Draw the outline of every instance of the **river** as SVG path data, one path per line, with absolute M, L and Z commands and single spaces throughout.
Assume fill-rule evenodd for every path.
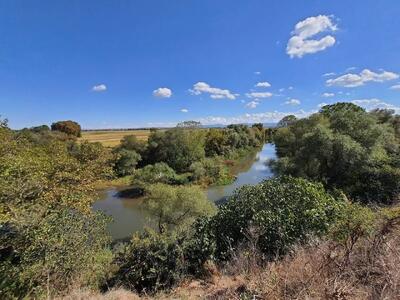
M 134 232 L 143 230 L 144 226 L 155 226 L 151 222 L 148 213 L 142 208 L 142 198 L 127 198 L 119 196 L 119 192 L 128 188 L 111 188 L 99 193 L 99 200 L 94 203 L 93 208 L 96 211 L 101 211 L 110 216 L 113 217 L 113 221 L 109 226 L 110 233 L 114 240 L 128 237 Z M 246 184 L 256 184 L 264 179 L 272 176 L 272 172 L 266 164 L 266 161 L 275 157 L 275 147 L 271 144 L 265 144 L 260 152 L 253 153 L 244 159 L 234 167 L 234 172 L 237 176 L 236 180 L 231 185 L 209 187 L 206 191 L 209 200 L 215 202 L 222 202 L 234 192 L 234 190 Z

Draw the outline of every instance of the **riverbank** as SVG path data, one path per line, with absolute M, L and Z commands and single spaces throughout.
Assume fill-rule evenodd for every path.
M 212 186 L 220 186 L 232 184 L 236 179 L 237 175 L 246 164 L 248 164 L 249 160 L 253 160 L 257 153 L 261 151 L 263 147 L 257 147 L 255 148 L 237 150 L 233 152 L 227 157 L 217 157 L 214 159 L 219 160 L 217 159 L 223 160 L 224 164 L 227 169 L 228 177 L 224 178 L 224 180 L 219 180 L 217 183 L 211 184 L 206 181 L 199 181 L 195 183 L 205 188 Z M 108 180 L 103 180 L 95 182 L 94 188 L 99 191 L 115 188 L 119 188 L 128 187 L 132 185 L 133 175 L 129 175 L 121 177 Z
M 142 231 L 145 226 L 151 226 L 150 217 L 142 205 L 143 198 L 131 198 L 122 192 L 130 185 L 131 179 L 125 177 L 125 179 L 112 182 L 117 185 L 106 187 L 99 191 L 99 200 L 94 203 L 93 210 L 102 212 L 112 217 L 114 221 L 108 226 L 111 236 L 115 239 L 125 238 L 134 232 L 138 231 Z M 230 165 L 231 171 L 236 173 L 235 180 L 231 183 L 227 185 L 209 186 L 203 189 L 210 201 L 217 203 L 223 201 L 237 189 L 246 184 L 256 184 L 265 179 L 272 176 L 272 173 L 265 163 L 267 160 L 275 157 L 275 147 L 271 144 L 265 144 L 262 148 L 247 155 L 242 157 Z

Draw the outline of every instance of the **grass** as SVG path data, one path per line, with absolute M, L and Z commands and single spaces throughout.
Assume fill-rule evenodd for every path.
M 150 130 L 130 130 L 122 131 L 115 130 L 117 131 L 86 131 L 82 132 L 82 136 L 80 139 L 81 141 L 86 140 L 90 142 L 98 142 L 102 143 L 105 147 L 112 147 L 116 146 L 120 144 L 120 140 L 125 136 L 130 135 L 134 135 L 140 140 L 147 141 L 148 137 L 150 134 Z

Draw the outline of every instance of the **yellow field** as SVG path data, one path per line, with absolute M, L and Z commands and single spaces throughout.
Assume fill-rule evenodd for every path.
M 148 137 L 150 134 L 150 130 L 130 130 L 126 131 L 90 131 L 82 132 L 82 136 L 80 139 L 81 141 L 86 140 L 90 142 L 101 142 L 104 146 L 111 147 L 119 145 L 120 141 L 124 136 L 129 135 L 134 135 L 139 139 L 137 140 L 142 140 L 147 141 Z

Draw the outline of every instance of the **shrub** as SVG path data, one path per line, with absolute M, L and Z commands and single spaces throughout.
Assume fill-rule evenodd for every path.
M 115 164 L 115 170 L 118 176 L 125 176 L 134 174 L 137 165 L 141 158 L 140 154 L 133 150 L 121 149 L 116 153 L 118 157 Z
M 157 221 L 159 232 L 161 232 L 167 228 L 171 229 L 184 227 L 190 224 L 198 217 L 211 214 L 216 210 L 214 204 L 207 199 L 205 193 L 199 188 L 195 186 L 181 186 L 173 187 L 163 184 L 156 184 L 148 187 L 147 190 L 147 195 L 144 201 L 144 206 Z
M 0 290 L 2 294 L 12 298 L 21 298 L 27 295 L 40 296 L 47 292 L 47 296 L 67 291 L 72 285 L 97 287 L 101 284 L 108 272 L 112 259 L 112 254 L 108 247 L 109 237 L 106 228 L 107 220 L 99 215 L 85 215 L 75 210 L 65 209 L 51 212 L 43 217 L 35 216 L 24 224 L 18 223 L 8 223 L 1 226 L 0 242 L 2 246 L 0 268 Z
M 176 172 L 165 163 L 157 163 L 153 165 L 148 165 L 138 170 L 134 173 L 133 182 L 134 185 L 142 185 L 159 183 L 170 184 L 180 184 L 185 183 L 185 176 L 180 176 L 176 174 Z
M 112 286 L 123 286 L 129 289 L 141 292 L 154 292 L 160 289 L 164 289 L 172 287 L 185 273 L 185 262 L 182 244 L 182 240 L 176 238 L 176 236 L 165 234 L 158 234 L 151 230 L 147 230 L 143 233 L 139 234 L 135 234 L 123 253 L 116 257 L 115 264 L 119 266 L 118 269 L 108 284 Z
M 266 180 L 256 186 L 245 186 L 236 191 L 226 204 L 222 206 L 215 216 L 210 219 L 211 236 L 215 236 L 216 248 L 216 258 L 225 260 L 245 238 L 245 233 L 251 228 L 256 228 L 260 234 L 258 245 L 262 253 L 270 257 L 285 253 L 294 244 L 305 241 L 309 235 L 319 235 L 325 233 L 334 220 L 339 206 L 336 200 L 326 192 L 321 184 L 313 183 L 303 179 L 290 177 L 280 177 Z

